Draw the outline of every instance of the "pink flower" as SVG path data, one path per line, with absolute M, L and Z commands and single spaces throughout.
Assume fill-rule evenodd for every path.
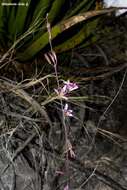
M 64 87 L 65 87 L 67 92 L 70 92 L 74 90 L 78 89 L 78 85 L 75 83 L 71 82 L 68 80 L 66 81 L 64 81 L 64 85 L 65 83 Z
M 63 110 L 65 118 L 66 117 L 73 117 L 73 113 L 72 115 L 73 110 L 69 110 L 68 108 L 68 104 L 65 104 L 65 106 Z
M 74 90 L 78 89 L 78 85 L 75 83 L 71 82 L 68 80 L 69 81 L 64 81 L 64 86 L 57 89 L 54 89 L 57 94 L 58 95 L 66 99 L 68 98 L 66 97 L 68 93 L 69 93 Z
M 67 184 L 64 188 L 64 190 L 69 190 L 69 185 Z

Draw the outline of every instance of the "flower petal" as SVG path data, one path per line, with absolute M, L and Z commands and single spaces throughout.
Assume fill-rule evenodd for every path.
M 68 104 L 65 104 L 64 111 L 67 111 L 68 109 Z
M 69 190 L 69 185 L 67 184 L 64 188 L 64 190 Z

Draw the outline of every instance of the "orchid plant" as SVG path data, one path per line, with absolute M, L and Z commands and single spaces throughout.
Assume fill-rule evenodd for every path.
M 50 25 L 48 21 L 48 16 L 47 18 L 47 28 L 49 35 L 49 42 L 51 50 L 52 51 L 46 54 L 45 55 L 46 60 L 50 63 L 49 64 L 53 65 L 55 72 L 57 84 L 57 89 L 54 89 L 55 92 L 57 96 L 53 97 L 52 97 L 50 101 L 47 102 L 49 102 L 55 99 L 60 99 L 61 101 L 61 108 L 63 112 L 63 120 L 64 120 L 68 117 L 74 117 L 72 109 L 69 109 L 69 107 L 68 103 L 65 103 L 64 107 L 63 104 L 62 100 L 68 100 L 69 93 L 70 93 L 75 90 L 79 88 L 77 84 L 74 82 L 70 82 L 70 80 L 64 81 L 63 79 L 63 86 L 60 86 L 58 77 L 57 68 L 57 58 L 56 54 L 53 49 L 51 41 L 52 40 L 51 31 Z M 68 152 L 71 157 L 71 158 L 75 158 L 76 156 L 73 150 L 72 144 L 68 138 L 68 134 L 67 133 L 65 121 L 64 121 L 65 137 L 66 141 L 65 143 L 65 147 L 66 163 L 68 162 Z M 69 186 L 68 183 L 67 183 L 64 188 L 64 190 L 69 190 Z M 61 172 L 58 174 L 63 174 L 63 172 L 62 171 L 58 171 Z M 68 168 L 67 169 L 68 171 Z

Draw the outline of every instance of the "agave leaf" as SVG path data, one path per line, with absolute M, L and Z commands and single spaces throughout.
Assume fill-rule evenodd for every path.
M 9 6 L 11 5 L 7 6 L 8 18 L 8 34 L 9 34 L 8 38 L 11 38 L 13 34 L 14 37 L 13 30 L 13 29 L 15 22 L 16 10 L 16 6 Z M 13 0 L 8 0 L 7 3 L 14 3 Z
M 96 10 L 96 5 L 94 0 L 92 0 L 88 2 L 85 6 L 81 8 L 80 13 L 85 12 L 91 10 Z
M 5 22 L 5 16 L 6 18 L 5 10 L 5 6 L 3 4 L 3 0 L 0 0 L 0 47 L 3 48 L 1 47 L 5 45 L 4 40 L 4 33 L 7 31 L 3 30 L 6 28 L 4 28 Z
M 55 52 L 58 53 L 66 51 L 72 49 L 83 42 L 86 39 L 92 34 L 93 30 L 95 30 L 99 19 L 97 18 L 94 19 L 96 20 L 93 20 L 85 24 L 84 25 L 82 29 L 75 35 L 74 36 L 63 43 L 55 47 L 54 48 Z M 91 43 L 91 40 L 88 42 Z
M 46 33 L 46 27 L 45 23 L 42 22 L 46 16 L 46 13 L 48 13 L 48 21 L 51 25 L 56 18 L 57 16 L 58 18 L 59 13 L 61 10 L 62 5 L 64 5 L 65 0 L 42 0 L 44 1 L 40 1 L 39 5 L 40 4 L 39 8 L 38 6 L 36 11 L 35 9 L 36 14 L 34 14 L 34 16 L 35 20 L 38 16 L 38 20 L 41 19 L 40 22 L 41 27 L 38 31 L 35 37 L 35 39 L 40 38 L 38 37 L 42 36 L 42 33 L 43 35 L 45 31 Z M 49 11 L 48 8 L 51 7 L 51 8 Z M 38 9 L 38 13 L 37 11 Z
M 16 7 L 12 7 L 11 11 L 10 9 L 10 15 L 11 13 L 10 17 L 9 22 L 8 21 L 9 24 L 8 29 L 9 27 L 9 32 L 11 40 L 14 41 L 18 35 L 22 33 L 24 28 L 25 23 L 28 11 L 30 6 L 31 0 L 24 0 L 22 3 L 22 0 L 20 0 L 18 3 L 17 9 Z
M 39 3 L 38 3 L 33 15 L 33 20 L 32 18 L 33 22 L 38 16 L 42 18 L 45 17 L 46 12 L 47 12 L 49 7 L 50 7 L 53 0 L 40 0 Z
M 33 32 L 34 40 L 35 40 L 39 38 L 39 37 L 43 35 L 46 30 L 45 19 L 46 21 L 45 17 L 46 19 L 46 13 L 48 13 L 50 8 L 52 5 L 53 0 L 40 0 L 37 4 L 37 5 L 34 12 L 31 23 L 30 24 L 30 28 L 35 22 L 38 23 L 38 27 L 36 27 L 36 31 L 35 29 L 36 34 L 35 36 Z M 29 46 L 29 41 L 28 44 Z
M 3 13 L 4 5 L 3 7 L 2 2 L 4 1 L 0 0 L 0 35 L 1 37 L 1 33 L 3 30 Z
M 64 31 L 81 22 L 86 21 L 91 18 L 94 17 L 108 13 L 115 11 L 118 8 L 111 8 L 109 9 L 100 10 L 96 11 L 96 10 L 83 13 L 80 14 L 76 16 L 74 16 L 66 20 L 61 22 L 54 26 L 53 26 L 51 30 L 52 38 L 53 39 Z M 45 32 L 44 34 L 35 41 L 33 41 L 31 45 L 25 49 L 25 51 L 21 53 L 18 53 L 18 58 L 22 61 L 26 61 L 30 59 L 34 56 L 49 43 L 49 41 L 48 36 L 49 36 L 48 32 Z
M 50 11 L 48 15 L 48 19 L 51 24 L 57 16 L 58 17 L 59 14 L 61 10 L 62 5 L 64 5 L 65 1 L 66 0 L 54 0 L 53 4 Z
M 90 0 L 92 1 L 86 0 L 81 1 L 78 5 L 76 3 L 76 7 L 72 8 L 70 12 L 70 9 L 69 11 L 66 15 L 65 18 L 68 18 L 73 16 L 80 12 L 81 12 L 82 8 L 83 10 L 83 12 L 88 11 L 90 9 L 91 5 L 95 3 L 97 1 L 95 0 Z
M 25 6 L 18 6 L 16 17 L 16 19 L 14 29 L 17 34 L 21 34 L 23 32 L 26 19 L 28 11 L 30 6 L 31 0 L 25 0 L 23 1 L 24 5 Z M 22 3 L 22 0 L 20 0 L 19 3 Z
M 8 39 L 7 46 L 11 46 L 14 41 L 16 38 L 16 34 L 14 30 L 15 27 L 16 17 L 17 8 L 18 6 L 13 5 L 18 3 L 18 0 L 7 0 L 7 3 L 11 4 L 7 6 L 6 5 L 7 13 L 7 30 L 8 34 L 7 37 Z

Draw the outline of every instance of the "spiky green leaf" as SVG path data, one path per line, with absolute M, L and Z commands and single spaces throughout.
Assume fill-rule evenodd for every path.
M 105 14 L 111 12 L 115 10 L 113 7 L 112 9 L 108 9 L 96 11 L 91 11 L 80 14 L 76 16 L 74 16 L 56 25 L 51 29 L 52 39 L 53 39 L 61 33 L 75 25 L 84 21 L 86 21 L 91 18 L 95 17 L 96 19 L 96 16 Z M 44 34 L 35 41 L 23 52 L 18 54 L 20 60 L 22 61 L 26 61 L 34 56 L 49 43 L 49 41 L 48 36 L 49 36 L 48 32 L 44 32 L 46 33 Z

